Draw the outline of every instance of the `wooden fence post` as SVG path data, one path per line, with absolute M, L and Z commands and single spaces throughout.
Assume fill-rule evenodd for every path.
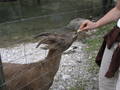
M 6 85 L 2 85 L 6 82 L 5 81 L 3 70 L 2 62 L 1 55 L 0 56 L 0 90 L 7 90 L 6 87 Z

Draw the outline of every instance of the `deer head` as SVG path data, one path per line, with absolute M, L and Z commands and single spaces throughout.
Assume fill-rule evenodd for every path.
M 34 37 L 35 38 L 40 38 L 41 39 L 37 46 L 35 47 L 38 47 L 42 44 L 46 44 L 48 48 L 48 49 L 52 49 L 60 51 L 64 51 L 68 49 L 71 45 L 77 38 L 77 33 L 73 32 L 69 32 L 71 33 L 59 34 L 57 34 L 53 33 L 55 34 L 51 33 L 42 33 Z

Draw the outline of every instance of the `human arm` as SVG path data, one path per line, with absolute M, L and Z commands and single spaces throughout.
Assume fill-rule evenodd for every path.
M 120 18 L 120 0 L 118 0 L 116 6 L 112 9 L 104 16 L 102 18 L 95 22 L 89 21 L 91 20 L 86 20 L 81 24 L 80 29 L 81 30 L 87 30 L 97 28 L 105 25 Z

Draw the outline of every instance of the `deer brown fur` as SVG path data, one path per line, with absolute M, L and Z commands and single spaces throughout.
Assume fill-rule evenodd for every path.
M 62 34 L 63 35 L 56 34 L 44 33 L 34 37 L 36 38 L 41 37 L 42 39 L 38 45 L 37 44 L 37 48 L 40 44 L 47 44 L 48 46 L 49 51 L 47 56 L 44 60 L 36 62 L 37 63 L 25 64 L 18 64 L 4 63 L 3 66 L 4 73 L 5 75 L 6 83 L 8 90 L 48 90 L 52 84 L 57 71 L 58 71 L 61 58 L 62 53 L 70 47 L 74 40 L 75 42 L 77 35 L 76 33 Z

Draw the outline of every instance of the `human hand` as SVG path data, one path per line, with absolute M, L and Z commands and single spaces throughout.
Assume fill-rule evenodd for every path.
M 83 31 L 84 30 L 88 30 L 97 28 L 97 24 L 96 23 L 89 20 L 85 20 L 80 26 L 80 30 Z

